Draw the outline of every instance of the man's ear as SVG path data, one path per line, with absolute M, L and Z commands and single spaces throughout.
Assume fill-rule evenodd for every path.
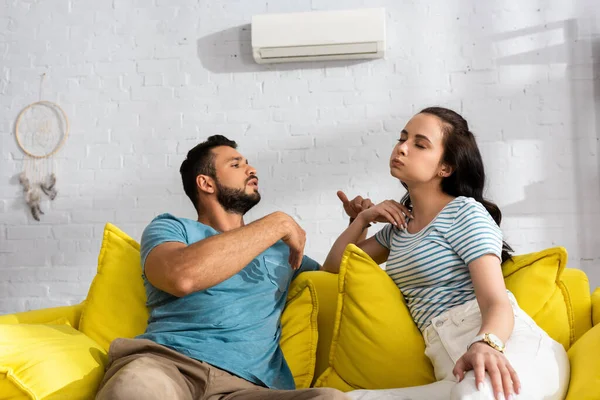
M 211 177 L 204 175 L 198 175 L 196 178 L 196 184 L 200 191 L 211 194 L 215 192 L 215 186 L 214 181 Z

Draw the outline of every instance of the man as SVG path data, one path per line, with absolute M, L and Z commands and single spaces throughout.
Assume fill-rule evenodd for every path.
M 321 269 L 317 262 L 303 255 L 306 234 L 291 217 L 281 212 L 275 212 L 247 225 L 243 221 L 244 214 L 260 201 L 256 171 L 236 149 L 237 143 L 217 134 L 190 150 L 180 169 L 185 192 L 194 204 L 198 214 L 197 221 L 162 214 L 152 221 L 142 234 L 141 253 L 148 306 L 151 312 L 146 332 L 134 339 L 117 339 L 111 344 L 109 366 L 97 396 L 99 400 L 172 399 L 215 399 L 346 399 L 345 394 L 330 388 L 295 390 L 293 378 L 279 345 L 281 333 L 280 320 L 290 282 L 301 272 Z M 343 204 L 347 210 L 352 208 L 346 198 Z

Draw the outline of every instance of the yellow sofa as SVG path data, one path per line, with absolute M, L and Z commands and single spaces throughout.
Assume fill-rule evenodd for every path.
M 0 316 L 0 400 L 35 399 L 90 399 L 102 376 L 110 340 L 118 336 L 134 336 L 144 330 L 148 313 L 143 304 L 145 298 L 139 263 L 139 244 L 112 225 L 107 224 L 99 260 L 98 271 L 85 301 L 77 305 L 45 309 Z M 394 353 L 387 354 L 378 339 L 363 334 L 380 331 L 381 324 L 390 324 L 389 320 L 377 317 L 377 301 L 398 302 L 386 308 L 385 313 L 390 313 L 390 307 L 403 307 L 398 290 L 383 290 L 389 283 L 384 273 L 356 247 L 349 246 L 344 256 L 340 276 L 318 271 L 305 273 L 288 296 L 288 305 L 294 308 L 294 316 L 283 317 L 284 337 L 298 341 L 289 346 L 297 350 L 305 345 L 294 357 L 292 371 L 298 386 L 331 386 L 346 390 L 394 385 L 393 381 L 369 379 L 377 370 L 375 352 L 372 359 L 352 360 L 353 353 L 372 351 L 369 346 L 379 349 L 377 357 L 395 357 Z M 503 266 L 507 286 L 539 325 L 568 350 L 572 371 L 568 400 L 600 399 L 600 287 L 591 295 L 587 277 L 582 271 L 565 267 L 567 254 L 560 247 L 542 252 L 517 257 Z M 401 382 L 403 386 L 421 384 L 431 379 L 431 370 L 416 344 L 412 350 L 398 355 L 409 361 L 408 382 Z M 394 330 L 404 344 L 418 339 L 418 329 L 402 319 L 402 332 Z M 286 334 L 285 330 L 302 329 L 307 335 Z M 355 301 L 353 290 L 363 290 L 361 301 Z M 361 319 L 351 313 L 368 313 Z M 421 362 L 421 371 L 414 371 Z

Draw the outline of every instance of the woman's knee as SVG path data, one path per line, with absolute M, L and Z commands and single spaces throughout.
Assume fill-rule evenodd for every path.
M 496 398 L 492 389 L 491 382 L 487 376 L 487 374 L 480 391 L 478 389 L 475 382 L 475 377 L 472 371 L 469 371 L 465 376 L 461 382 L 455 384 L 451 392 L 450 397 L 451 400 L 495 400 Z

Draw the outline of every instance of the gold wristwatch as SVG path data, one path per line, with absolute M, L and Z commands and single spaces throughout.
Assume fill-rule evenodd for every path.
M 483 342 L 489 345 L 489 346 L 502 353 L 504 353 L 505 345 L 500 338 L 495 335 L 491 333 L 485 333 L 475 337 L 468 345 L 467 350 L 471 347 L 472 344 L 479 342 Z

